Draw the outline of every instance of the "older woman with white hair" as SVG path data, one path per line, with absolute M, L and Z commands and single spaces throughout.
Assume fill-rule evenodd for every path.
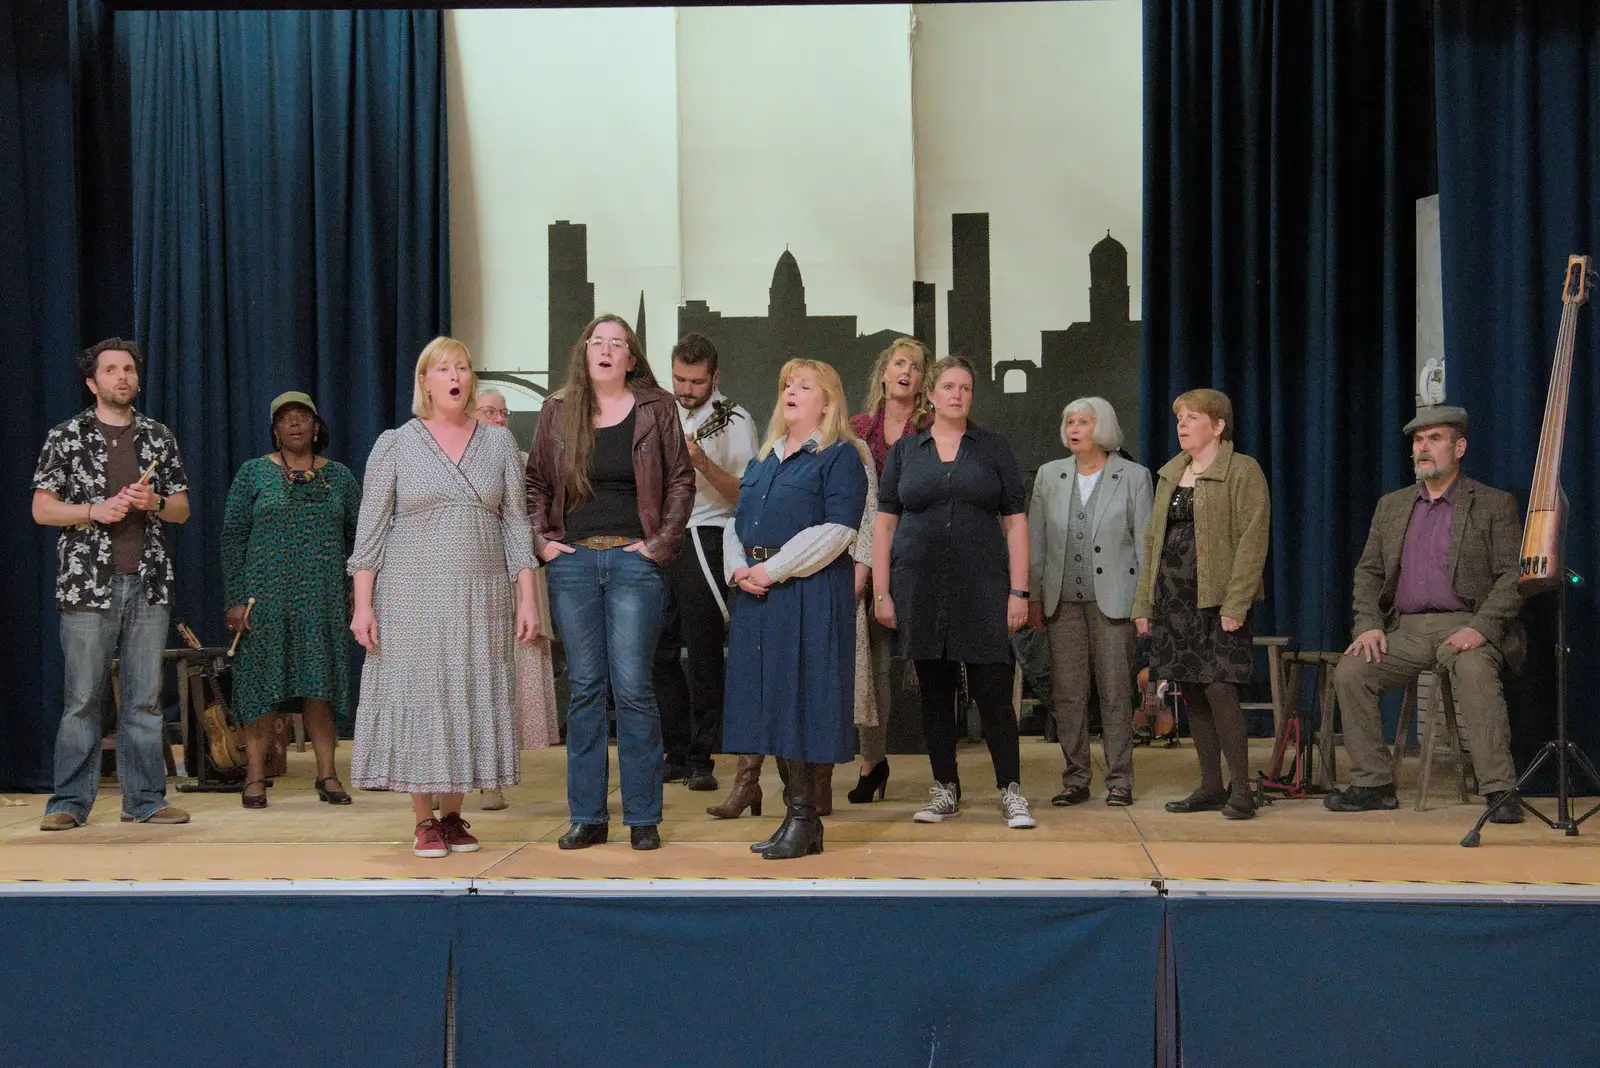
M 1061 438 L 1071 455 L 1039 468 L 1027 518 L 1030 544 L 1030 623 L 1047 634 L 1050 653 L 1052 708 L 1065 761 L 1062 792 L 1051 799 L 1055 806 L 1076 805 L 1090 798 L 1091 768 L 1087 710 L 1091 679 L 1097 688 L 1107 769 L 1107 805 L 1130 806 L 1133 800 L 1132 737 L 1132 652 L 1134 629 L 1131 618 L 1153 498 L 1151 471 L 1118 454 L 1124 440 L 1114 408 L 1101 397 L 1076 398 L 1062 410 Z

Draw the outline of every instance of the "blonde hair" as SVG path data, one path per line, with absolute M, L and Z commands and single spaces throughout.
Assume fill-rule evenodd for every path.
M 849 423 L 849 413 L 841 380 L 835 369 L 825 362 L 806 359 L 792 359 L 783 365 L 778 376 L 778 395 L 769 424 L 767 437 L 757 457 L 764 460 L 788 431 L 784 418 L 783 393 L 794 374 L 803 371 L 809 373 L 824 392 L 825 406 L 819 426 L 820 433 L 819 450 L 826 449 L 841 440 L 855 441 Z
M 1186 391 L 1175 399 L 1172 409 L 1175 416 L 1182 407 L 1224 424 L 1220 440 L 1232 442 L 1234 427 L 1233 408 L 1230 400 L 1226 394 L 1220 391 L 1208 388 Z
M 458 353 L 467 361 L 469 376 L 469 383 L 466 401 L 466 410 L 471 412 L 476 409 L 478 396 L 476 376 L 470 352 L 462 342 L 447 336 L 439 336 L 429 342 L 420 355 L 416 364 L 412 410 L 415 416 L 422 419 L 432 418 L 434 405 L 422 385 L 424 377 L 447 357 Z
M 913 418 L 917 418 L 924 414 L 921 403 L 922 397 L 926 392 L 933 363 L 932 351 L 920 340 L 910 337 L 898 337 L 876 357 L 871 371 L 864 411 L 870 415 L 875 415 L 885 403 L 884 375 L 897 352 L 903 349 L 910 349 L 915 353 L 921 378 L 918 397 L 914 398 Z
M 1095 417 L 1095 425 L 1092 437 L 1093 444 L 1110 453 L 1123 447 L 1124 437 L 1118 418 L 1112 405 L 1102 397 L 1086 397 L 1073 400 L 1063 408 L 1060 435 L 1063 445 L 1068 445 L 1067 420 L 1072 413 L 1087 412 Z

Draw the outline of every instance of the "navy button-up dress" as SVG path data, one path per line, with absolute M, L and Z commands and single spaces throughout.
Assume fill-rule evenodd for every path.
M 971 663 L 1008 663 L 1012 656 L 1006 617 L 1010 583 L 1010 556 L 1000 518 L 1025 512 L 1025 488 L 1011 448 L 1005 437 L 969 422 L 953 463 L 942 464 L 929 429 L 900 437 L 888 452 L 879 489 L 879 511 L 900 516 L 891 547 L 891 593 L 897 619 L 900 655 L 908 659 L 949 660 Z
M 730 607 L 729 666 L 725 691 L 724 750 L 731 753 L 759 753 L 810 763 L 845 763 L 854 758 L 853 715 L 856 625 L 853 562 L 848 548 L 816 574 L 775 584 L 762 598 L 735 589 Z M 840 441 L 819 452 L 810 441 L 781 462 L 775 451 L 746 465 L 734 515 L 735 531 L 745 548 L 761 547 L 776 550 L 804 529 L 827 523 L 857 528 L 865 506 L 867 479 L 861 455 L 851 441 Z M 746 553 L 745 565 L 756 564 Z

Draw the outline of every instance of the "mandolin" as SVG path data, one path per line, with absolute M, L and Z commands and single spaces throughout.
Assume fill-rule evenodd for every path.
M 711 402 L 712 410 L 706 419 L 691 436 L 690 440 L 698 444 L 713 438 L 727 429 L 735 419 L 742 417 L 742 413 L 738 412 L 734 400 L 727 398 Z
M 1563 555 L 1567 501 L 1560 485 L 1560 472 L 1569 401 L 1573 351 L 1576 334 L 1578 309 L 1587 301 L 1590 278 L 1590 256 L 1571 255 L 1568 262 L 1562 289 L 1563 309 L 1535 467 L 1519 561 L 1518 586 L 1526 595 L 1540 592 L 1560 582 L 1564 573 Z
M 242 732 L 231 723 L 228 702 L 218 679 L 220 658 L 214 658 L 209 668 L 202 672 L 207 682 L 211 700 L 203 710 L 202 721 L 207 740 L 211 762 L 220 771 L 241 768 L 247 764 Z M 176 629 L 185 642 L 193 649 L 200 651 L 204 647 L 192 630 L 180 620 L 176 622 Z

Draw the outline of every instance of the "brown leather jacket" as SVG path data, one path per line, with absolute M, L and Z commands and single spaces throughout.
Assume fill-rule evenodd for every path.
M 670 562 L 679 549 L 694 502 L 697 484 L 673 396 L 661 389 L 634 389 L 636 417 L 633 457 L 639 516 L 649 554 L 660 565 Z M 555 394 L 545 400 L 526 468 L 527 511 L 532 528 L 535 553 L 542 550 L 546 542 L 564 540 L 565 488 L 561 462 L 564 445 L 560 438 L 562 398 Z

